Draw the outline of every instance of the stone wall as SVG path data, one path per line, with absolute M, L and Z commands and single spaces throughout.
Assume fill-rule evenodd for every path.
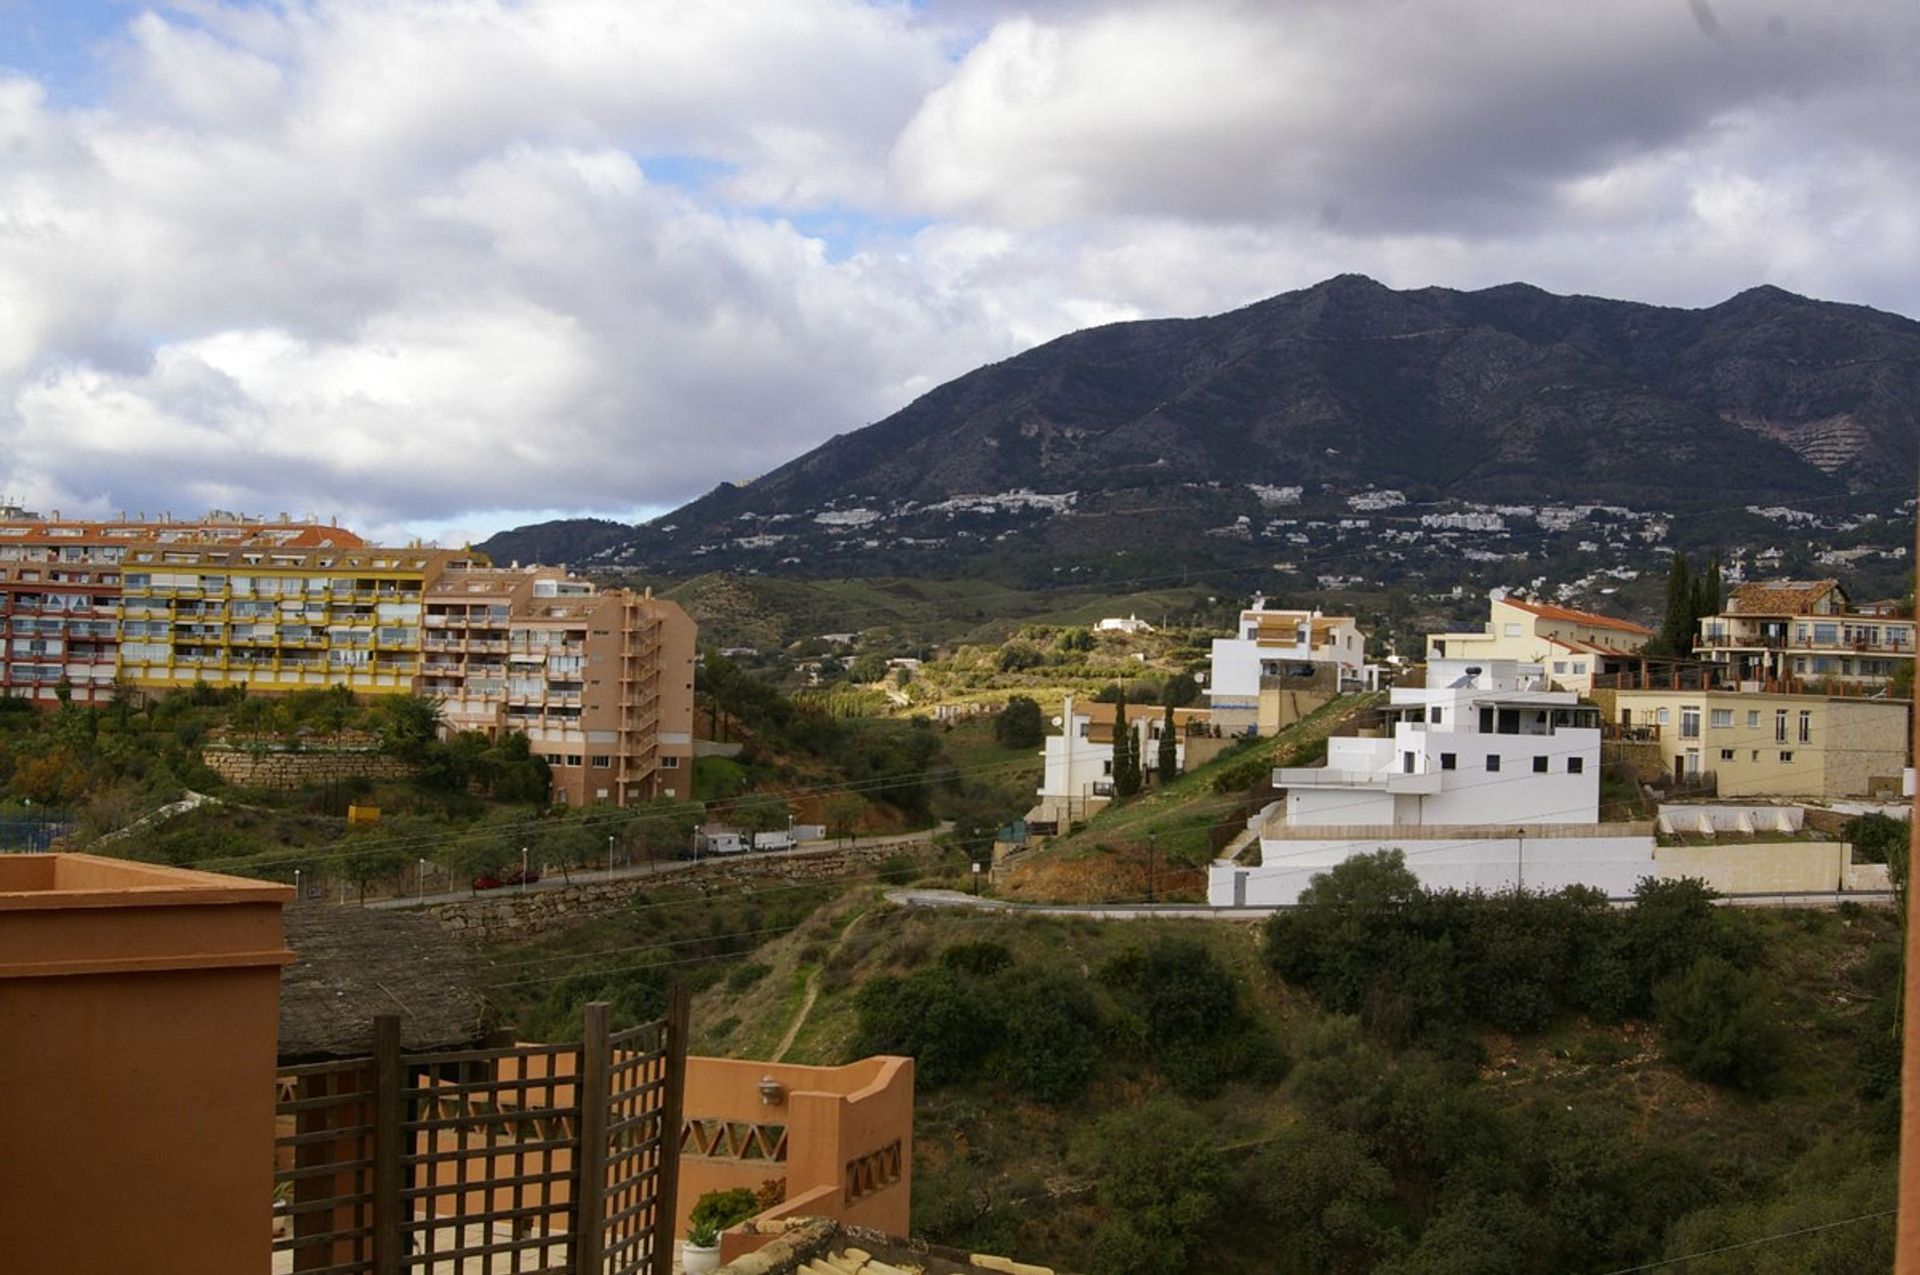
M 507 887 L 470 898 L 433 905 L 426 909 L 449 931 L 473 943 L 526 939 L 578 924 L 581 920 L 620 911 L 633 895 L 665 887 L 695 886 L 713 894 L 734 893 L 747 888 L 858 876 L 870 879 L 881 862 L 900 854 L 924 861 L 933 856 L 931 845 L 921 840 L 790 855 L 751 854 L 708 859 L 675 870 L 524 891 Z
M 248 750 L 213 747 L 203 750 L 204 763 L 228 783 L 241 787 L 289 790 L 354 779 L 389 780 L 412 778 L 417 772 L 416 766 L 373 751 L 264 751 L 257 753 Z

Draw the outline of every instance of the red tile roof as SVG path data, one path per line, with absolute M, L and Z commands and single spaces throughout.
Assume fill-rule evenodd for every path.
M 1510 605 L 1547 619 L 1615 630 L 1648 637 L 1654 636 L 1654 631 L 1631 621 L 1551 604 L 1536 602 L 1510 596 L 1503 600 Z
M 1727 606 L 1727 614 L 1777 616 L 1806 614 L 1826 594 L 1840 586 L 1836 578 L 1808 581 L 1779 580 L 1741 584 L 1733 590 Z

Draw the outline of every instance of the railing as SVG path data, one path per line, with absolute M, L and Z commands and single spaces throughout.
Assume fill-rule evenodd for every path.
M 666 1019 L 611 1033 L 606 1003 L 589 1004 L 581 1044 L 402 1054 L 398 1017 L 376 1018 L 372 1056 L 284 1069 L 279 1083 L 274 1252 L 288 1254 L 292 1271 L 336 1275 L 423 1275 L 446 1270 L 516 1270 L 551 1275 L 667 1275 L 672 1266 L 688 999 L 676 992 Z

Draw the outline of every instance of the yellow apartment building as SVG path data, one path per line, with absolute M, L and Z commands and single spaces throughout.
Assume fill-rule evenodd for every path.
M 1593 693 L 1606 721 L 1628 737 L 1658 741 L 1667 771 L 1682 781 L 1711 772 L 1720 797 L 1840 798 L 1866 796 L 1875 780 L 1897 782 L 1909 761 L 1910 701 L 1720 690 L 1599 690 Z
M 1734 589 L 1722 613 L 1702 618 L 1695 646 L 1700 658 L 1726 666 L 1730 681 L 1756 683 L 1767 689 L 1801 689 L 1827 681 L 1873 688 L 1884 685 L 1915 658 L 1915 622 L 1911 615 L 1897 615 L 1892 605 L 1856 609 L 1837 579 L 1806 581 L 1780 580 L 1742 584 Z
M 1490 616 L 1481 632 L 1464 631 L 1429 635 L 1427 654 L 1428 659 L 1512 660 L 1542 665 L 1555 688 L 1585 694 L 1593 688 L 1595 676 L 1618 672 L 1655 634 L 1637 622 L 1513 596 L 1495 596 L 1490 601 Z

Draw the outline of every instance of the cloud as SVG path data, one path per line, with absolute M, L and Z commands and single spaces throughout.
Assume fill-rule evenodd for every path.
M 1920 264 L 1920 140 L 1909 126 L 1920 17 L 1862 0 L 1777 10 L 1762 3 L 1541 5 L 1502 0 L 1015 4 L 1009 0 L 798 0 L 771 6 L 592 0 L 311 0 L 272 6 L 201 3 L 135 14 L 95 53 L 106 95 L 73 103 L 27 75 L 0 73 L 0 492 L 62 510 L 240 508 L 334 513 L 369 528 L 468 528 L 521 511 L 659 509 L 777 465 L 832 435 L 878 419 L 946 378 L 1078 327 L 1125 318 L 1213 312 L 1353 269 L 1403 287 L 1507 282 L 1702 305 L 1760 281 L 1914 313 Z

